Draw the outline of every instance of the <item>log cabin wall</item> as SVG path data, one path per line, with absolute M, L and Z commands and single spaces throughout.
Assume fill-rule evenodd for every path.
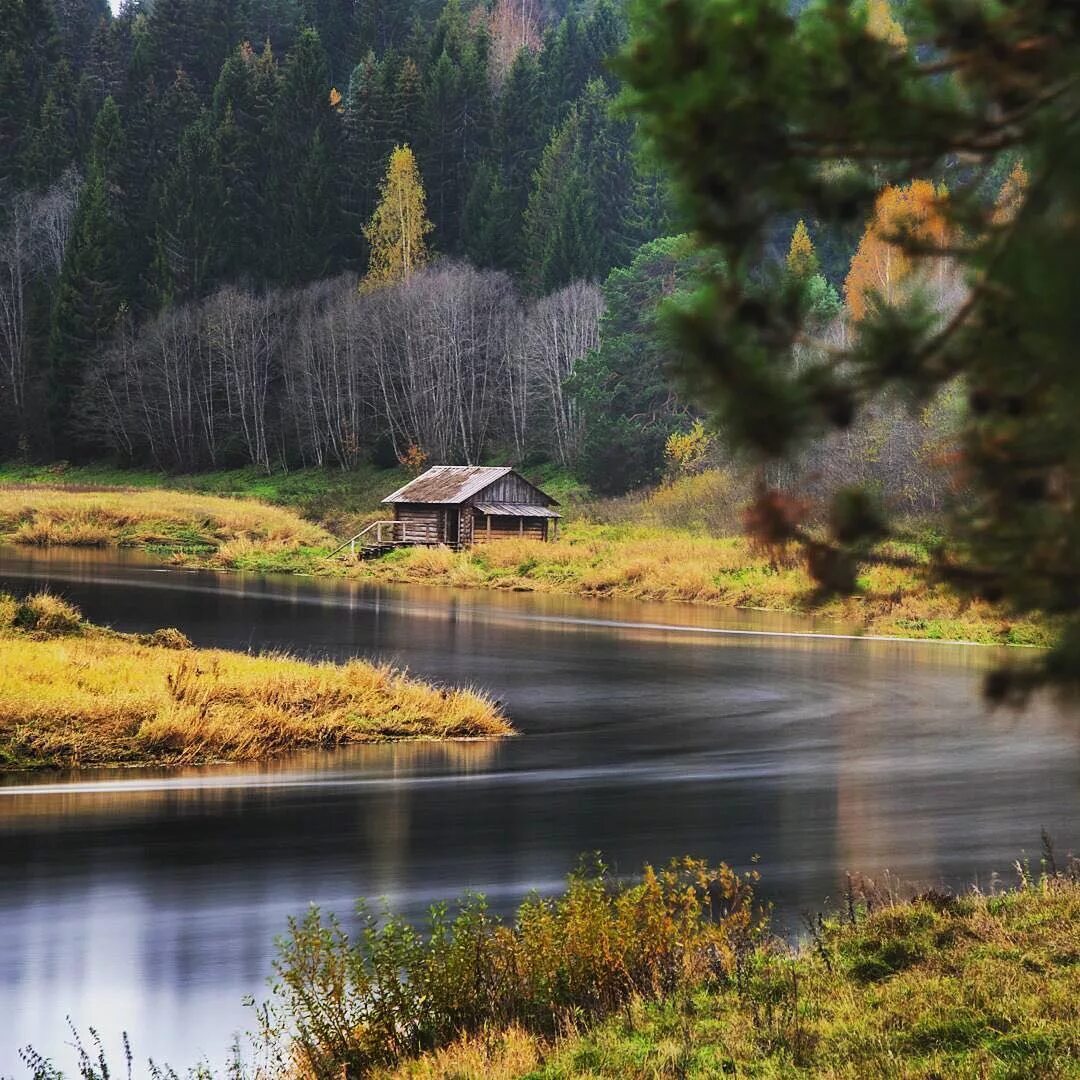
M 415 526 L 422 527 L 427 531 L 432 531 L 432 542 L 443 542 L 446 537 L 446 507 L 433 504 L 395 504 L 394 509 L 395 520 L 405 523 L 405 529 L 408 530 Z
M 473 535 L 476 542 L 499 539 L 523 537 L 539 540 L 547 540 L 548 519 L 511 516 L 490 515 L 490 529 L 487 515 L 476 511 L 473 522 Z

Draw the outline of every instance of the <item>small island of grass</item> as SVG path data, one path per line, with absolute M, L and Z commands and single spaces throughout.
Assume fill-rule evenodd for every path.
M 445 689 L 419 682 L 394 669 L 358 660 L 342 664 L 306 662 L 281 654 L 252 655 L 194 648 L 179 630 L 160 630 L 148 635 L 125 635 L 86 623 L 77 608 L 47 593 L 21 600 L 0 593 L 0 659 L 5 673 L 0 685 L 0 770 L 117 765 L 172 765 L 260 759 L 291 750 L 410 739 L 446 739 L 505 736 L 513 730 L 492 701 L 469 689 Z

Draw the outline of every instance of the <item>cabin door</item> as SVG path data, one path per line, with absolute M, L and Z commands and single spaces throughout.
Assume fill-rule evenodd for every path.
M 458 546 L 460 537 L 460 510 L 455 507 L 447 510 L 445 532 L 445 542 L 450 546 Z

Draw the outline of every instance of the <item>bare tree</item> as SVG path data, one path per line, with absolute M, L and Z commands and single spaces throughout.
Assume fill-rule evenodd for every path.
M 289 326 L 289 305 L 282 294 L 272 293 L 258 295 L 233 285 L 217 291 L 207 306 L 205 329 L 213 354 L 220 365 L 225 393 L 225 409 L 229 422 L 234 423 L 249 462 L 269 471 L 271 466 L 269 429 L 271 387 L 274 381 Z
M 27 294 L 32 281 L 57 274 L 63 259 L 78 199 L 79 181 L 77 174 L 69 172 L 44 194 L 20 193 L 12 200 L 8 227 L 0 240 L 0 397 L 20 424 L 25 419 L 27 370 Z
M 599 329 L 604 297 L 598 286 L 584 282 L 577 282 L 533 303 L 527 312 L 521 345 L 525 368 L 538 403 L 540 416 L 550 438 L 549 448 L 559 463 L 565 466 L 572 464 L 578 453 L 582 431 L 582 419 L 573 398 L 565 392 L 565 384 L 577 362 L 600 344 Z

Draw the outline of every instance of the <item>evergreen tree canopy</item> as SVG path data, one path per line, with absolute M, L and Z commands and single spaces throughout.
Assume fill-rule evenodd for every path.
M 1019 693 L 1043 677 L 1080 686 L 1080 439 L 1080 365 L 1076 364 L 1075 283 L 1080 275 L 1080 92 L 1080 8 L 1027 0 L 956 4 L 909 0 L 904 11 L 911 42 L 885 22 L 881 5 L 815 4 L 793 17 L 785 0 L 638 0 L 632 42 L 620 64 L 645 131 L 671 168 L 699 237 L 723 251 L 727 270 L 679 310 L 674 322 L 684 347 L 698 359 L 700 393 L 720 412 L 726 432 L 767 459 L 792 453 L 810 437 L 850 422 L 861 407 L 890 386 L 923 403 L 959 378 L 969 400 L 962 424 L 962 468 L 968 489 L 956 510 L 951 539 L 935 554 L 931 570 L 986 598 L 1006 602 L 1017 612 L 1043 611 L 1063 621 L 1062 634 L 1042 668 L 991 680 L 997 694 Z M 916 176 L 940 177 L 959 156 L 966 173 L 927 213 L 901 213 L 875 236 L 900 257 L 924 268 L 921 283 L 891 298 L 874 289 L 846 348 L 823 351 L 817 363 L 794 366 L 791 346 L 806 333 L 807 299 L 782 273 L 762 284 L 762 243 L 770 222 L 783 215 L 808 215 L 832 227 L 873 219 L 883 184 L 901 189 Z M 824 590 L 853 591 L 857 565 L 884 531 L 884 522 L 867 493 L 840 492 L 831 506 L 829 536 L 809 535 L 789 502 L 766 490 L 758 506 L 759 533 L 772 543 L 802 540 Z M 985 181 L 1021 155 L 1028 174 L 1026 190 L 1004 221 Z M 925 285 L 950 272 L 964 285 L 960 301 L 941 308 Z
M 601 345 L 578 364 L 567 386 L 580 407 L 586 426 L 580 466 L 584 478 L 598 493 L 617 494 L 659 481 L 663 473 L 665 443 L 672 432 L 684 425 L 686 409 L 672 391 L 671 376 L 679 364 L 676 345 L 661 318 L 661 302 L 680 291 L 692 288 L 702 263 L 688 236 L 659 238 L 640 247 L 627 267 L 613 270 L 604 285 L 605 310 L 601 325 Z

